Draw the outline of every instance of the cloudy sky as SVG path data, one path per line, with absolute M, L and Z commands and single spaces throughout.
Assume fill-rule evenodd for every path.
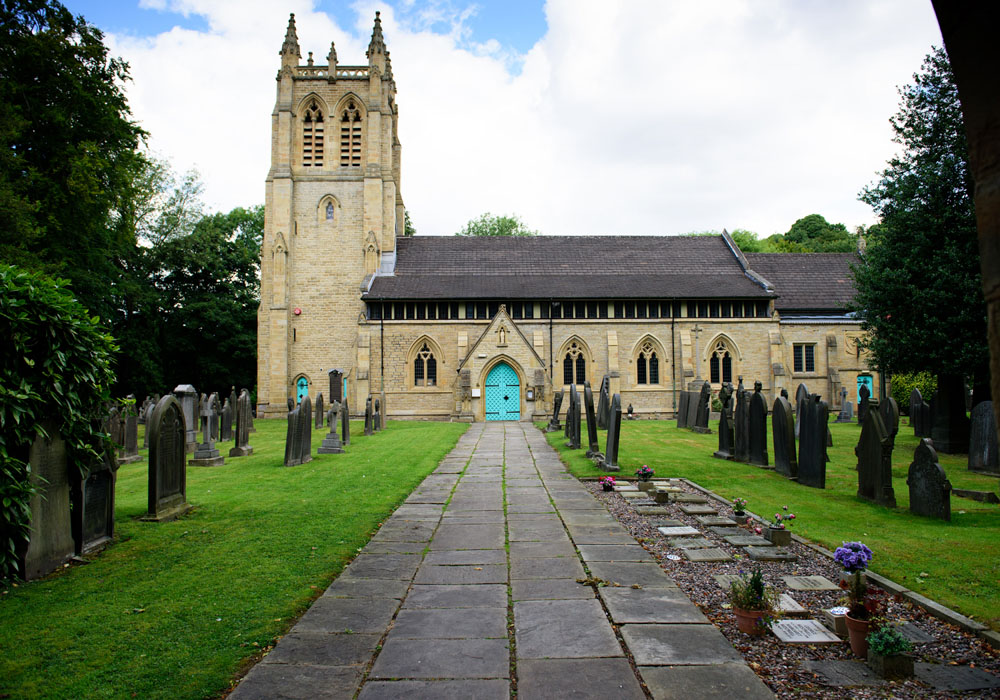
M 517 213 L 529 226 L 547 234 L 667 234 L 741 228 L 767 235 L 786 231 L 795 220 L 813 212 L 852 228 L 873 222 L 872 212 L 856 198 L 896 150 L 888 120 L 898 107 L 897 87 L 908 83 L 940 35 L 929 0 L 484 0 L 356 0 L 63 0 L 70 9 L 104 30 L 113 52 L 130 62 L 133 81 L 127 89 L 134 115 L 151 134 L 151 147 L 181 171 L 194 166 L 202 173 L 208 208 L 222 210 L 263 202 L 278 55 L 290 11 L 295 13 L 304 62 L 310 50 L 322 64 L 333 39 L 341 64 L 363 64 L 375 10 L 380 10 L 397 85 L 403 158 L 402 194 L 419 234 L 451 234 L 482 212 Z

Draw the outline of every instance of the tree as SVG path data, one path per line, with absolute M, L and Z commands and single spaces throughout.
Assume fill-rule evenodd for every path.
M 863 189 L 860 199 L 874 208 L 881 221 L 866 232 L 866 250 L 854 272 L 857 291 L 855 307 L 867 335 L 864 345 L 871 351 L 877 368 L 892 373 L 927 370 L 939 374 L 978 375 L 983 380 L 987 363 L 986 320 L 972 197 L 973 183 L 968 166 L 968 152 L 958 95 L 945 51 L 936 48 L 925 58 L 920 72 L 914 75 L 914 83 L 901 89 L 901 108 L 890 122 L 903 152 L 890 160 L 879 181 Z
M 416 230 L 412 223 L 409 212 L 408 210 L 404 209 L 404 237 L 410 237 L 416 235 Z
M 538 235 L 537 231 L 529 229 L 517 215 L 504 215 L 494 216 L 488 212 L 475 219 L 470 220 L 456 235 L 461 236 L 504 236 L 517 237 Z
M 831 224 L 822 216 L 818 214 L 811 214 L 796 221 L 784 236 L 784 241 L 794 243 L 804 248 L 804 252 L 854 252 L 857 247 L 857 237 L 849 232 L 843 223 Z
M 121 259 L 133 244 L 127 229 L 115 225 L 113 213 L 124 205 L 139 155 L 136 150 L 145 132 L 132 120 L 122 86 L 129 76 L 125 62 L 108 56 L 101 32 L 54 0 L 6 0 L 0 4 L 0 259 L 69 279 L 76 297 L 92 312 L 107 320 L 114 312 L 107 290 L 119 279 Z

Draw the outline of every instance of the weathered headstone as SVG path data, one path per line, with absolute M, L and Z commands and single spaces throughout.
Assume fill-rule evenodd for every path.
M 871 393 L 866 384 L 864 384 L 859 388 L 858 421 L 859 425 L 863 425 L 869 405 Z
M 606 430 L 608 426 L 608 417 L 610 409 L 610 376 L 606 374 L 603 377 L 599 393 L 599 397 L 597 409 L 597 427 Z
M 338 437 L 337 430 L 340 406 L 336 401 L 332 401 L 328 415 L 328 421 L 329 431 L 317 451 L 320 454 L 340 454 L 345 452 L 342 440 Z
M 582 411 L 580 394 L 576 390 L 575 385 L 571 389 L 571 407 L 567 422 L 570 423 L 570 436 L 569 447 L 572 449 L 580 449 L 582 440 Z
M 92 461 L 86 478 L 81 479 L 78 474 L 71 479 L 72 529 L 76 553 L 81 554 L 91 551 L 111 540 L 114 534 L 115 491 L 118 463 L 110 451 Z
M 748 410 L 749 430 L 748 440 L 749 452 L 749 463 L 765 467 L 769 466 L 767 446 L 767 429 L 766 422 L 768 411 L 765 399 L 761 392 L 763 384 L 759 381 L 755 381 L 753 394 L 750 398 Z
M 312 461 L 311 452 L 311 442 L 313 426 L 312 406 L 311 400 L 308 396 L 304 396 L 299 406 L 300 414 L 300 418 L 297 426 L 299 434 L 298 439 L 299 455 L 300 463 L 304 464 Z
M 563 390 L 560 390 L 559 393 L 554 396 L 553 403 L 553 413 L 547 426 L 544 432 L 554 432 L 562 429 L 560 422 L 559 415 L 563 400 Z
M 800 426 L 801 414 L 804 402 L 808 401 L 810 396 L 807 388 L 804 383 L 800 383 L 796 389 L 795 400 L 795 404 L 794 408 L 795 412 L 794 437 L 798 439 L 800 435 Z
M 891 396 L 879 403 L 878 409 L 888 436 L 890 440 L 890 450 L 894 449 L 895 439 L 898 432 L 899 424 L 899 411 L 897 402 Z
M 371 396 L 368 396 L 366 400 L 364 422 L 364 436 L 371 436 L 374 431 L 374 422 L 373 401 Z
M 688 423 L 688 419 L 690 396 L 689 392 L 682 390 L 679 395 L 679 402 L 676 415 L 676 424 L 677 428 L 685 428 L 689 427 Z
M 798 482 L 803 485 L 823 489 L 825 485 L 827 455 L 829 407 L 818 395 L 813 394 L 802 404 L 799 446 L 798 473 Z
M 215 444 L 216 436 L 219 423 L 216 408 L 218 400 L 217 395 L 213 393 L 210 397 L 203 399 L 201 403 L 201 421 L 203 440 L 196 448 L 188 465 L 201 467 L 222 466 L 225 462 Z
M 940 453 L 953 454 L 967 454 L 969 448 L 970 422 L 966 412 L 967 390 L 962 376 L 941 374 L 938 378 L 938 390 L 935 396 L 933 422 L 931 434 L 936 451 Z
M 749 392 L 744 390 L 741 375 L 735 395 L 734 426 L 734 460 L 741 462 L 749 462 Z
M 373 430 L 377 432 L 381 430 L 382 427 L 381 422 L 381 402 L 380 398 L 375 398 L 374 401 L 373 424 Z
M 136 462 L 140 460 L 138 441 L 138 421 L 135 412 L 135 408 L 134 397 L 129 397 L 133 399 L 131 403 L 126 405 L 123 412 L 123 448 L 118 460 L 119 464 L 127 464 Z
M 249 394 L 246 389 L 242 389 L 235 408 L 236 420 L 234 435 L 234 446 L 229 453 L 230 457 L 250 456 L 253 452 L 253 448 L 249 445 L 249 435 L 252 422 L 251 404 Z
M 614 394 L 611 400 L 611 419 L 608 427 L 606 448 L 604 458 L 599 464 L 600 468 L 605 471 L 619 471 L 618 458 L 619 440 L 621 421 L 621 399 L 619 394 Z
M 712 396 L 710 383 L 706 381 L 702 386 L 698 395 L 697 407 L 695 424 L 691 427 L 694 432 L 706 434 L 711 432 L 708 425 L 711 408 L 711 400 Z
M 298 436 L 297 425 L 300 413 L 298 406 L 291 408 L 287 415 L 286 436 L 284 459 L 284 466 L 294 466 L 300 463 L 296 460 L 301 448 L 297 445 Z
M 983 401 L 972 408 L 968 462 L 968 469 L 979 472 L 983 472 L 996 475 L 1000 473 L 1000 464 L 998 464 L 998 441 L 997 430 L 992 401 Z
M 144 409 L 144 421 L 145 428 L 143 432 L 143 438 L 142 449 L 147 449 L 149 445 L 149 440 L 150 432 L 149 427 L 153 411 L 157 402 L 160 400 L 158 394 L 154 399 L 150 399 Z
M 909 490 L 910 511 L 917 515 L 932 517 L 950 521 L 951 517 L 950 498 L 952 486 L 939 462 L 931 440 L 923 438 L 915 451 L 913 461 L 909 467 L 907 482 Z
M 233 439 L 232 429 L 233 423 L 233 418 L 235 405 L 230 403 L 228 397 L 224 403 L 222 409 L 221 431 L 220 440 L 227 442 Z
M 729 460 L 733 459 L 734 440 L 733 419 L 733 387 L 731 383 L 727 382 L 720 387 L 719 397 L 722 407 L 720 414 L 719 429 L 718 449 L 713 456 L 717 458 Z
M 835 421 L 837 423 L 845 423 L 853 421 L 853 405 L 847 398 L 847 389 L 845 387 L 841 389 L 841 409 Z
M 910 405 L 910 423 L 914 430 L 914 435 L 921 438 L 926 437 L 931 437 L 933 422 L 932 404 L 923 400 L 919 390 L 915 389 L 911 392 Z
M 793 417 L 791 403 L 786 399 L 780 396 L 775 399 L 772 409 L 772 435 L 774 450 L 775 468 L 778 473 L 790 479 L 797 478 L 798 474 L 795 437 L 794 431 L 795 425 L 800 424 L 802 408 L 798 409 L 800 414 Z
M 159 401 L 151 416 L 149 458 L 148 509 L 142 520 L 156 522 L 174 519 L 191 509 L 186 500 L 186 449 L 187 431 L 182 404 L 172 395 L 168 394 Z
M 30 467 L 29 480 L 35 491 L 30 498 L 30 539 L 27 547 L 18 549 L 18 572 L 27 580 L 38 578 L 56 569 L 73 556 L 75 548 L 71 519 L 69 466 L 65 444 L 54 423 L 45 422 L 43 426 L 46 437 L 39 431 L 26 456 Z
M 177 399 L 182 409 L 186 428 L 185 447 L 186 452 L 193 452 L 197 443 L 197 432 L 199 424 L 199 408 L 197 391 L 191 384 L 179 385 L 173 390 L 173 394 Z
M 890 507 L 895 507 L 896 503 L 892 484 L 891 465 L 891 443 L 880 414 L 876 402 L 869 402 L 858 445 L 855 450 L 858 461 L 857 467 L 859 486 L 857 494 L 859 498 Z
M 320 430 L 324 427 L 324 420 L 325 416 L 324 411 L 324 401 L 322 392 L 320 392 L 317 397 L 315 409 L 315 429 Z
M 589 459 L 599 455 L 598 431 L 592 390 L 589 381 L 584 383 L 584 401 L 588 431 L 588 449 L 586 455 Z
M 297 403 L 292 397 L 288 397 L 287 400 L 287 405 L 288 411 L 292 411 L 296 407 Z
M 235 424 L 237 419 L 236 414 L 237 408 L 238 396 L 235 390 L 235 386 L 231 386 L 231 390 L 228 401 L 231 408 L 230 415 L 230 420 L 228 428 L 229 439 L 233 439 L 233 435 L 235 430 Z
M 329 400 L 332 402 L 339 402 L 343 406 L 343 371 L 339 369 L 332 369 L 328 371 L 329 381 Z
M 697 424 L 699 405 L 700 391 L 693 390 L 689 390 L 686 392 L 688 395 L 687 408 L 686 427 L 693 430 Z

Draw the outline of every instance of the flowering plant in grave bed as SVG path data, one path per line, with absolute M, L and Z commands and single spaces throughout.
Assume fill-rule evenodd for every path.
M 783 529 L 790 528 L 796 518 L 795 513 L 788 513 L 788 505 L 782 507 L 786 513 L 775 513 L 773 520 L 768 526 L 774 529 Z
M 599 478 L 598 482 L 600 484 L 604 491 L 612 491 L 614 488 L 616 482 L 614 476 L 607 476 Z
M 873 557 L 873 551 L 861 542 L 845 542 L 833 552 L 835 561 L 842 566 L 849 576 L 841 585 L 848 589 L 849 604 L 850 610 L 848 614 L 856 619 L 869 619 L 873 612 L 866 603 L 867 585 L 863 572 L 867 568 Z
M 857 542 L 843 542 L 841 546 L 836 549 L 834 553 L 834 559 L 848 572 L 853 573 L 862 571 L 867 568 L 873 556 L 872 550 L 858 540 Z
M 635 474 L 639 479 L 643 481 L 647 481 L 651 479 L 654 474 L 654 470 L 647 465 L 643 465 L 640 469 L 636 470 Z
M 745 509 L 749 501 L 745 498 L 738 497 L 732 500 L 732 506 L 735 514 L 741 514 L 745 513 Z

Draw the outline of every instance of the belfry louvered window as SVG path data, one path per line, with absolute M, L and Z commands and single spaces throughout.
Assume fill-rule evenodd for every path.
M 302 164 L 306 167 L 322 167 L 325 146 L 324 133 L 324 123 L 323 114 L 318 104 L 314 99 L 306 110 L 303 121 Z
M 340 166 L 361 166 L 362 119 L 360 111 L 352 99 L 347 104 L 341 115 L 340 122 Z

